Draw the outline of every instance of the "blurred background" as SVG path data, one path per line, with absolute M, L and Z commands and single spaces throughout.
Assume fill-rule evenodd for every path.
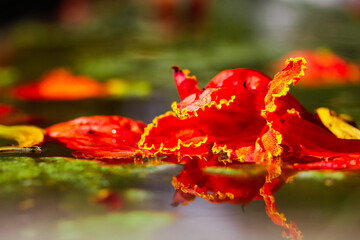
M 36 82 L 52 69 L 66 68 L 74 74 L 88 77 L 100 82 L 105 82 L 111 79 L 122 79 L 129 87 L 124 91 L 116 90 L 122 101 L 105 100 L 105 104 L 80 102 L 79 107 L 57 102 L 58 108 L 63 108 L 61 116 L 54 111 L 50 115 L 55 114 L 49 123 L 56 122 L 87 114 L 120 114 L 148 122 L 155 116 L 169 109 L 169 103 L 178 99 L 173 80 L 171 66 L 176 65 L 190 70 L 197 78 L 201 87 L 222 70 L 233 68 L 253 68 L 263 72 L 271 77 L 283 68 L 283 57 L 296 50 L 300 50 L 300 56 L 303 50 L 332 52 L 345 61 L 360 65 L 360 3 L 356 0 L 289 1 L 285 0 L 266 1 L 256 0 L 231 1 L 201 0 L 148 0 L 144 1 L 130 0 L 90 0 L 14 1 L 5 0 L 0 3 L 0 80 L 1 95 L 7 97 L 2 101 L 9 102 L 17 99 L 9 100 L 9 87 Z M 316 93 L 318 106 L 329 106 L 329 94 L 334 95 L 330 101 L 338 102 L 338 98 L 351 94 L 344 101 L 360 100 L 350 93 Z M 39 115 L 48 108 L 47 103 L 27 103 L 20 101 L 21 106 Z M 354 114 L 354 110 L 345 109 L 349 114 Z M 330 107 L 337 109 L 340 107 L 333 103 Z M 316 108 L 309 103 L 309 109 Z M 129 96 L 133 100 L 129 106 Z M 74 113 L 72 109 L 77 109 L 78 113 Z M 141 85 L 130 85 L 134 82 Z M 140 99 L 148 98 L 145 102 Z
M 315 79 L 326 79 L 321 83 L 298 86 L 291 91 L 311 112 L 321 105 L 350 115 L 360 124 L 360 88 L 359 83 L 360 43 L 360 0 L 221 0 L 86 0 L 18 1 L 2 0 L 0 6 L 0 102 L 16 108 L 24 114 L 35 116 L 36 124 L 43 127 L 80 116 L 95 115 L 121 115 L 149 123 L 156 116 L 170 110 L 171 102 L 179 100 L 170 67 L 176 65 L 196 75 L 201 88 L 221 70 L 236 68 L 253 68 L 271 76 L 283 68 L 285 56 L 303 56 L 310 62 L 314 62 Z M 126 169 L 111 170 L 102 167 L 52 159 L 15 158 L 9 157 L 2 160 L 0 181 L 3 185 L 0 192 L 1 200 L 0 235 L 8 239 L 116 239 L 280 239 L 281 230 L 268 219 L 261 201 L 250 204 L 243 213 L 241 206 L 225 204 L 215 205 L 199 199 L 187 206 L 171 207 L 173 188 L 170 183 L 172 176 L 177 174 L 180 168 L 168 167 L 131 172 Z M 296 179 L 294 184 L 286 185 L 278 194 L 279 209 L 298 224 L 308 239 L 350 239 L 359 234 L 358 198 L 360 193 L 358 176 L 351 176 L 344 182 L 337 182 L 345 176 L 323 175 L 316 175 L 317 180 L 309 180 L 308 175 Z M 104 90 L 88 97 L 76 91 L 68 98 L 67 90 L 81 81 Z M 63 84 L 57 82 L 60 75 L 51 75 L 53 69 L 67 69 L 68 76 L 82 76 L 87 80 L 70 80 Z M 55 99 L 43 92 L 40 82 L 45 79 L 54 79 Z M 68 150 L 56 148 L 46 155 L 72 156 Z M 320 69 L 334 70 L 333 76 L 322 76 Z M 93 204 L 103 201 L 103 206 Z M 107 207 L 116 211 L 108 213 Z

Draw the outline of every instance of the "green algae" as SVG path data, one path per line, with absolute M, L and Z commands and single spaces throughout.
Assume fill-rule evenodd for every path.
M 36 158 L 28 157 L 0 157 L 0 183 L 2 186 L 0 193 L 16 192 L 20 187 L 51 187 L 66 188 L 89 193 L 93 193 L 103 188 L 124 188 L 139 185 L 149 174 L 163 169 L 167 166 L 137 165 L 107 165 L 94 161 L 76 160 L 71 158 L 57 157 Z

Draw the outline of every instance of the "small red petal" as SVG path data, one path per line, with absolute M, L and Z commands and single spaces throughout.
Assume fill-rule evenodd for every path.
M 194 94 L 195 95 L 200 93 L 201 91 L 199 87 L 197 85 L 197 81 L 195 77 L 191 77 L 187 74 L 189 74 L 189 71 L 185 70 L 183 71 L 178 68 L 180 67 L 175 66 L 173 67 L 174 71 L 174 77 L 175 81 L 181 100 L 182 100 L 189 96 Z
M 60 142 L 69 148 L 78 152 L 77 156 L 82 156 L 86 158 L 102 158 L 106 159 L 119 158 L 130 158 L 142 153 L 137 146 L 138 143 L 146 125 L 144 123 L 126 118 L 117 116 L 95 116 L 91 117 L 82 117 L 66 122 L 54 125 L 46 129 L 47 133 L 50 138 Z

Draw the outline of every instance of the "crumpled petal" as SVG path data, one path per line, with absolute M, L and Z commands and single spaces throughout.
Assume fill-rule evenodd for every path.
M 224 107 L 232 105 L 230 110 L 249 115 L 253 112 L 249 112 L 250 106 L 246 106 L 247 102 L 256 108 L 252 111 L 256 111 L 258 108 L 257 103 L 263 102 L 262 97 L 257 97 L 255 93 L 261 93 L 265 94 L 268 83 L 271 79 L 257 71 L 249 69 L 238 69 L 226 70 L 216 75 L 202 91 L 197 87 L 196 78 L 192 77 L 182 78 L 182 81 L 179 81 L 179 76 L 188 76 L 188 70 L 181 71 L 177 67 L 174 76 L 182 101 L 178 104 L 174 103 L 172 106 L 174 111 L 182 118 L 191 117 L 196 117 L 211 110 L 221 109 Z M 191 90 L 184 91 L 183 89 L 184 84 L 186 86 L 191 85 Z M 238 100 L 235 98 L 241 98 Z
M 57 124 L 46 129 L 47 134 L 51 139 L 56 140 L 63 144 L 67 147 L 76 151 L 75 155 L 79 157 L 89 158 L 112 159 L 134 159 L 134 157 L 139 155 L 138 143 L 146 125 L 141 122 L 118 116 L 94 116 L 90 117 L 81 117 L 70 121 Z
M 269 90 L 265 98 L 265 108 L 261 113 L 267 121 L 269 128 L 267 132 L 270 137 L 267 139 L 258 141 L 258 146 L 263 145 L 257 148 L 263 152 L 272 152 L 268 157 L 269 158 L 277 157 L 281 156 L 285 162 L 287 157 L 294 165 L 294 159 L 298 159 L 300 163 L 322 161 L 332 161 L 336 160 L 348 164 L 350 161 L 360 159 L 360 140 L 348 139 L 340 139 L 326 129 L 316 115 L 309 115 L 296 105 L 290 104 L 291 102 L 287 101 L 289 88 L 288 85 L 295 84 L 304 73 L 306 62 L 302 57 L 288 60 L 288 66 L 281 72 L 276 75 L 274 79 L 269 85 Z M 275 153 L 270 151 L 276 149 Z
M 177 154 L 190 154 L 199 155 L 200 150 L 206 150 L 207 153 L 223 154 L 224 153 L 229 157 L 246 161 L 251 161 L 254 148 L 254 144 L 257 138 L 266 122 L 260 114 L 261 110 L 264 106 L 264 99 L 270 79 L 261 73 L 254 70 L 246 69 L 236 69 L 223 71 L 213 78 L 203 91 L 198 88 L 195 77 L 189 77 L 187 70 L 182 71 L 176 67 L 174 75 L 181 99 L 181 103 L 173 103 L 172 107 L 178 118 L 171 114 L 173 116 L 161 116 L 159 122 L 158 117 L 153 124 L 157 129 L 161 129 L 169 137 L 170 131 L 173 137 L 175 131 L 188 131 L 189 134 L 182 134 L 181 142 L 193 143 L 186 150 L 186 146 L 177 149 Z M 155 140 L 153 138 L 149 141 L 150 145 L 146 145 L 150 137 L 146 136 L 139 146 L 149 150 L 149 146 L 159 154 L 168 154 L 162 149 L 172 149 L 176 146 L 178 142 L 164 141 L 159 134 L 160 130 L 155 134 L 154 127 L 150 127 L 147 135 L 158 138 L 157 144 L 152 144 Z M 163 118 L 172 118 L 175 126 L 171 127 L 171 131 L 169 126 Z M 203 144 L 201 149 L 197 148 L 198 153 L 193 153 L 194 146 L 199 143 L 200 139 Z M 163 146 L 159 145 L 163 142 Z
M 208 153 L 210 149 L 207 136 L 200 130 L 196 126 L 196 122 L 193 118 L 181 120 L 172 112 L 169 112 L 165 114 L 155 118 L 152 123 L 147 126 L 144 134 L 143 134 L 139 143 L 139 148 L 147 150 L 153 155 L 167 155 L 172 154 L 180 156 L 194 156 Z

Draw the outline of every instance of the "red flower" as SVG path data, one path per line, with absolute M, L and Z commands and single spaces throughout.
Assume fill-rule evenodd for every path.
M 252 154 L 254 150 L 256 140 L 266 122 L 260 113 L 264 106 L 264 99 L 270 79 L 256 70 L 242 69 L 227 70 L 217 75 L 202 91 L 197 86 L 196 78 L 188 76 L 188 71 L 181 72 L 176 66 L 174 76 L 182 102 L 172 105 L 173 109 L 176 114 L 170 112 L 155 119 L 153 123 L 149 125 L 145 131 L 139 144 L 140 148 L 150 150 L 156 154 L 198 155 L 197 156 L 208 153 L 215 154 L 223 152 L 235 159 L 239 159 L 243 161 L 252 161 Z
M 180 161 L 184 156 L 206 158 L 210 155 L 217 155 L 219 161 L 228 162 L 232 161 L 266 163 L 281 157 L 284 164 L 289 164 L 297 168 L 313 168 L 310 166 L 323 166 L 341 168 L 351 167 L 358 164 L 360 153 L 360 140 L 341 139 L 332 134 L 321 122 L 317 116 L 308 112 L 293 96 L 288 93 L 290 84 L 295 84 L 304 74 L 306 62 L 303 58 L 295 58 L 287 61 L 287 67 L 276 75 L 272 81 L 267 77 L 257 71 L 246 69 L 237 69 L 224 71 L 213 78 L 204 90 L 200 90 L 194 77 L 188 76 L 188 71 L 181 71 L 175 66 L 175 80 L 182 102 L 172 104 L 174 112 L 169 112 L 154 119 L 153 123 L 148 125 L 145 129 L 143 123 L 140 132 L 125 128 L 127 135 L 121 136 L 112 133 L 109 129 L 122 130 L 124 118 L 119 117 L 115 120 L 109 121 L 106 117 L 94 118 L 90 121 L 86 118 L 87 128 L 84 133 L 82 122 L 84 118 L 58 125 L 62 126 L 59 131 L 53 127 L 48 130 L 50 136 L 66 143 L 69 148 L 82 151 L 82 157 L 117 158 L 129 157 L 131 153 L 147 157 L 160 156 L 169 156 L 172 160 L 177 156 Z M 63 133 L 65 125 L 68 130 L 73 129 L 73 135 L 64 141 Z M 121 145 L 119 138 L 132 144 Z M 96 134 L 91 133 L 88 128 L 96 128 Z M 323 164 L 324 161 L 336 162 L 336 164 Z M 117 126 L 113 126 L 117 121 L 121 122 Z M 127 136 L 137 136 L 129 140 Z M 125 122 L 133 122 L 127 118 Z
M 174 103 L 173 108 L 178 118 L 171 112 L 156 118 L 153 124 L 148 125 L 139 144 L 140 148 L 148 150 L 157 155 L 175 154 L 181 156 L 198 156 L 209 154 L 227 154 L 227 160 L 235 160 L 243 162 L 269 162 L 278 157 L 282 157 L 283 162 L 293 164 L 331 160 L 341 161 L 347 166 L 353 165 L 359 161 L 360 151 L 360 140 L 340 139 L 326 129 L 317 116 L 310 113 L 288 92 L 290 83 L 295 84 L 304 74 L 306 62 L 302 57 L 289 60 L 285 69 L 276 75 L 273 81 L 260 73 L 252 70 L 242 69 L 228 70 L 218 74 L 202 91 L 197 87 L 195 78 L 187 76 L 187 71 L 182 72 L 175 67 L 175 80 L 182 100 L 179 104 Z

